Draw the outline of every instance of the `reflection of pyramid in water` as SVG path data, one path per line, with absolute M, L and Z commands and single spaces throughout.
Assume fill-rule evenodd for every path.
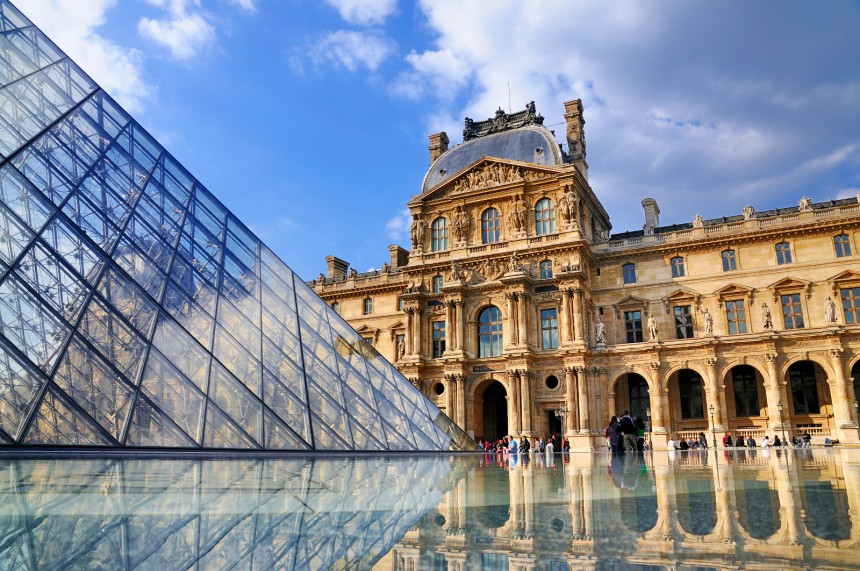
M 306 285 L 89 78 L 6 0 L 0 2 L 0 327 L 0 444 L 311 450 L 448 450 L 471 446 L 467 437 L 322 301 Z

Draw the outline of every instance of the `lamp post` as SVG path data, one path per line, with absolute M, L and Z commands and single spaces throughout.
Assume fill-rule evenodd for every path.
M 715 408 L 713 403 L 709 404 L 709 408 L 711 419 L 711 429 L 712 435 L 713 447 L 716 451 L 717 446 L 717 442 L 715 434 L 714 417 L 715 412 Z
M 649 452 L 653 452 L 651 434 L 652 430 L 651 419 L 651 411 L 650 407 L 646 409 L 646 417 L 648 421 L 648 430 L 649 442 L 648 449 L 649 447 Z
M 777 404 L 778 409 L 780 417 L 780 422 L 783 438 L 783 446 L 786 446 L 786 441 L 785 430 L 782 411 L 783 411 L 783 404 L 781 400 Z

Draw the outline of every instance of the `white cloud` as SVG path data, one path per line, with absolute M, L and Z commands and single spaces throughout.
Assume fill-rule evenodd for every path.
M 138 23 L 138 32 L 142 36 L 168 48 L 175 59 L 186 60 L 193 58 L 215 40 L 215 31 L 200 8 L 200 0 L 147 0 L 150 4 L 163 9 L 167 12 L 167 19 L 141 18 Z
M 239 7 L 240 8 L 245 10 L 249 12 L 256 12 L 256 5 L 255 0 L 230 0 L 230 3 Z
M 120 102 L 125 108 L 134 113 L 142 110 L 143 103 L 153 90 L 142 78 L 142 56 L 139 51 L 121 46 L 106 39 L 97 33 L 98 28 L 104 24 L 107 12 L 116 4 L 116 0 L 88 0 L 84 2 L 77 0 L 26 0 L 18 3 L 21 10 L 74 60 L 82 65 L 85 71 L 102 87 Z
M 419 7 L 434 38 L 432 45 L 406 55 L 404 69 L 390 81 L 393 94 L 429 102 L 425 120 L 430 133 L 445 127 L 455 144 L 464 115 L 478 120 L 490 117 L 497 107 L 517 111 L 532 99 L 563 143 L 563 100 L 582 98 L 585 108 L 590 182 L 620 231 L 641 227 L 641 209 L 627 207 L 650 195 L 659 200 L 665 223 L 690 220 L 697 210 L 707 217 L 730 214 L 751 201 L 760 209 L 791 205 L 804 194 L 823 201 L 860 180 L 858 95 L 860 91 L 860 60 L 845 61 L 844 54 L 860 52 L 860 39 L 855 33 L 860 17 L 853 9 L 835 4 L 810 21 L 799 2 L 790 2 L 779 22 L 765 6 L 733 1 L 694 6 L 682 3 L 607 3 L 596 0 L 524 2 L 517 0 L 420 0 Z M 459 118 L 455 130 L 447 130 L 453 117 Z
M 337 10 L 342 18 L 349 23 L 363 25 L 375 25 L 382 24 L 387 18 L 395 13 L 397 9 L 397 0 L 326 0 L 326 2 Z
M 371 71 L 376 71 L 383 61 L 387 59 L 394 51 L 394 44 L 387 38 L 377 34 L 354 31 L 339 30 L 327 34 L 319 40 L 312 50 L 311 57 L 312 61 L 317 64 L 329 63 L 353 72 L 363 67 Z
M 386 223 L 386 231 L 388 236 L 393 240 L 397 242 L 405 242 L 409 240 L 409 230 L 411 223 L 411 215 L 409 209 L 403 209 Z

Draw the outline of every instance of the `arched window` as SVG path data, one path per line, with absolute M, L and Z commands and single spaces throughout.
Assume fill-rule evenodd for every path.
M 734 250 L 729 249 L 721 252 L 723 271 L 729 271 L 736 270 L 736 258 Z
M 788 371 L 795 414 L 820 414 L 820 404 L 814 367 L 812 363 L 808 361 L 801 361 L 791 365 Z
M 481 214 L 482 240 L 483 244 L 490 244 L 499 242 L 501 238 L 501 224 L 499 211 L 494 208 L 489 208 Z
M 738 365 L 732 369 L 731 373 L 735 404 L 735 413 L 737 417 L 744 417 L 759 416 L 761 413 L 759 402 L 757 381 L 755 371 L 750 365 Z
M 689 369 L 684 369 L 678 372 L 678 383 L 681 408 L 681 418 L 685 420 L 688 419 L 704 419 L 704 404 L 701 378 L 696 372 Z
M 496 306 L 489 306 L 481 311 L 478 318 L 478 358 L 491 357 L 501 355 L 502 351 L 502 317 L 501 312 Z
M 433 252 L 444 251 L 448 249 L 448 223 L 447 219 L 443 217 L 439 217 L 432 222 L 431 229 L 431 248 Z
M 555 232 L 555 211 L 553 201 L 549 198 L 543 198 L 536 203 L 535 210 L 535 219 L 536 235 L 542 235 L 550 234 Z
M 442 276 L 437 275 L 433 277 L 432 282 L 432 293 L 440 293 L 442 288 L 443 280 Z

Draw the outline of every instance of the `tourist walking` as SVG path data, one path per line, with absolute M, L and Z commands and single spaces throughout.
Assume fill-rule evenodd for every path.
M 626 450 L 631 451 L 637 451 L 637 431 L 635 423 L 628 410 L 623 410 L 622 417 L 619 421 L 621 430 L 624 435 L 624 440 L 623 445 Z

